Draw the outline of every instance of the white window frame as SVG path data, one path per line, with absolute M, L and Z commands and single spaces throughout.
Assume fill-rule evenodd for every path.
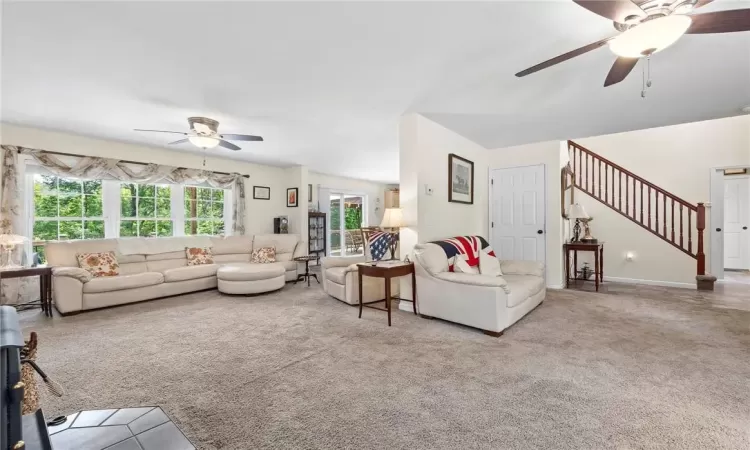
M 233 189 L 229 189 L 215 188 L 210 186 L 198 185 L 183 185 L 181 190 L 182 197 L 180 203 L 180 213 L 182 217 L 182 224 L 180 228 L 183 234 L 185 226 L 188 222 L 196 222 L 214 220 L 213 218 L 188 218 L 185 214 L 184 194 L 186 188 L 193 187 L 199 189 L 220 190 L 224 192 L 224 196 L 222 202 L 222 219 L 224 222 L 224 230 L 223 235 L 231 235 L 231 207 L 227 209 L 227 203 L 231 203 Z M 212 206 L 215 202 L 212 195 L 208 201 Z M 230 230 L 226 230 L 229 226 Z
M 136 222 L 137 235 L 127 237 L 167 237 L 175 235 L 174 204 L 174 191 L 180 189 L 181 185 L 169 184 L 147 183 L 132 183 L 116 181 L 117 185 L 118 210 L 117 233 L 119 237 L 121 235 L 120 230 L 123 222 Z M 136 197 L 136 215 L 132 217 L 122 217 L 121 190 L 123 184 L 133 184 L 138 186 Z M 158 231 L 158 222 L 172 222 L 172 234 L 163 236 L 144 236 L 140 235 L 140 222 L 147 220 L 156 221 Z M 140 216 L 139 199 L 148 197 L 140 197 L 140 186 L 154 186 L 154 217 Z M 170 218 L 157 217 L 158 207 L 158 189 L 166 187 L 170 189 Z

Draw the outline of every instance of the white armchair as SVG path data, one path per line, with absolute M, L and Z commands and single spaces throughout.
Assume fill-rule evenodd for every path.
M 359 287 L 357 263 L 365 263 L 365 256 L 360 257 L 326 257 L 322 259 L 322 283 L 324 291 L 333 297 L 350 305 L 359 305 Z M 384 279 L 364 276 L 363 281 L 363 303 L 385 299 L 385 288 Z M 392 295 L 398 295 L 398 280 L 393 280 L 391 291 Z
M 543 301 L 546 295 L 543 264 L 531 261 L 501 261 L 502 277 L 448 272 L 448 260 L 442 248 L 435 244 L 420 244 L 415 247 L 414 257 L 417 283 L 418 306 L 420 314 L 466 325 L 480 329 L 491 336 L 499 336 L 508 327 L 519 320 Z

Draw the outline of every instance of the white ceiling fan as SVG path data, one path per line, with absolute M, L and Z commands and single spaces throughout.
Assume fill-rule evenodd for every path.
M 198 147 L 204 149 L 210 149 L 219 146 L 237 151 L 242 149 L 228 140 L 244 141 L 263 141 L 264 139 L 260 136 L 237 134 L 218 134 L 218 128 L 219 122 L 210 118 L 202 117 L 189 117 L 188 120 L 190 127 L 190 132 L 182 132 L 161 130 L 139 129 L 133 131 L 157 132 L 162 133 L 180 134 L 188 137 L 176 141 L 170 142 L 169 145 L 174 145 L 189 142 Z

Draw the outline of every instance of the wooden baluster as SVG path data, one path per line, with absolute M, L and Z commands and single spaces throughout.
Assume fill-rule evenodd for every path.
M 633 178 L 633 212 L 632 216 L 635 220 L 637 215 L 636 210 L 636 199 L 637 201 L 636 194 L 636 180 L 637 179 Z
M 643 223 L 643 184 L 641 181 L 640 186 L 640 221 L 642 225 Z
M 605 190 L 605 204 L 609 204 L 608 187 L 608 165 L 605 165 L 605 180 L 604 184 Z
M 586 182 L 586 191 L 589 192 L 590 192 L 589 187 L 590 183 L 589 182 L 588 172 L 589 162 L 589 156 L 587 152 L 586 156 L 585 169 L 586 176 L 585 174 Z
M 600 200 L 603 198 L 601 194 L 602 194 L 601 183 L 601 161 L 599 158 L 598 163 L 598 196 Z
M 666 193 L 663 197 L 663 235 L 666 239 L 667 235 L 667 198 Z
M 672 243 L 676 243 L 675 238 L 675 202 L 673 198 L 671 200 L 671 239 Z
M 679 217 L 680 219 L 679 224 L 680 234 L 679 232 L 680 238 L 680 246 L 682 249 L 683 245 L 683 207 L 682 203 L 680 203 L 679 210 Z
M 622 211 L 621 210 L 622 202 L 622 172 L 618 170 L 618 179 L 619 177 L 618 184 L 618 210 Z
M 659 191 L 655 191 L 655 231 L 658 235 L 659 225 L 659 200 L 658 202 Z
M 572 149 L 573 157 L 573 161 L 572 170 L 574 171 L 573 178 L 574 185 L 578 184 L 578 183 L 575 177 L 579 175 L 579 171 L 578 171 L 576 166 L 577 158 L 577 148 L 575 147 L 571 147 Z
M 626 199 L 625 206 L 625 215 L 629 217 L 629 195 L 628 178 L 629 176 L 626 172 L 625 177 L 625 191 L 626 189 L 625 196 L 625 201 Z
M 688 253 L 693 253 L 693 229 L 692 216 L 693 212 L 692 210 L 688 208 Z
M 705 227 L 705 207 L 703 203 L 698 203 L 697 210 L 697 216 L 696 220 L 698 241 L 697 242 L 697 275 L 705 275 L 705 256 L 703 248 L 703 234 Z
M 615 193 L 615 169 L 613 166 L 612 171 L 611 187 L 612 197 L 612 201 L 611 205 L 614 209 L 615 203 L 615 197 L 614 199 Z
M 648 227 L 650 231 L 651 229 L 651 187 L 649 184 L 648 189 Z

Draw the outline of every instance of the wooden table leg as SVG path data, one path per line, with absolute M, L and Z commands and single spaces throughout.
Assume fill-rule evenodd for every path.
M 47 297 L 46 280 L 46 276 L 43 274 L 39 275 L 40 299 L 40 303 L 41 309 L 45 316 L 47 316 Z
M 604 261 L 603 254 L 603 246 L 601 246 L 599 251 L 600 253 L 600 281 L 603 282 L 603 265 Z
M 416 278 L 415 271 L 412 271 L 412 290 L 413 310 L 415 315 L 417 315 L 417 307 L 416 286 Z
M 573 253 L 574 253 L 574 257 L 573 270 L 572 277 L 574 281 L 574 284 L 577 284 L 575 283 L 577 276 L 577 250 L 574 250 Z
M 565 265 L 566 286 L 566 288 L 569 288 L 570 280 L 570 250 L 566 249 L 565 261 L 566 267 Z
M 385 276 L 385 296 L 387 308 L 388 318 L 388 325 L 391 326 L 391 287 L 390 282 L 391 284 L 391 279 L 389 276 Z
M 600 270 L 600 263 L 599 252 L 595 251 L 594 251 L 595 261 L 595 279 L 596 291 L 598 292 L 599 288 Z
M 52 307 L 53 303 L 53 291 L 52 287 L 53 278 L 50 272 L 47 276 L 47 308 L 49 317 L 53 317 L 53 311 Z
M 358 283 L 359 305 L 359 317 L 361 320 L 363 308 L 363 288 L 362 284 L 363 280 L 362 272 L 358 270 Z

